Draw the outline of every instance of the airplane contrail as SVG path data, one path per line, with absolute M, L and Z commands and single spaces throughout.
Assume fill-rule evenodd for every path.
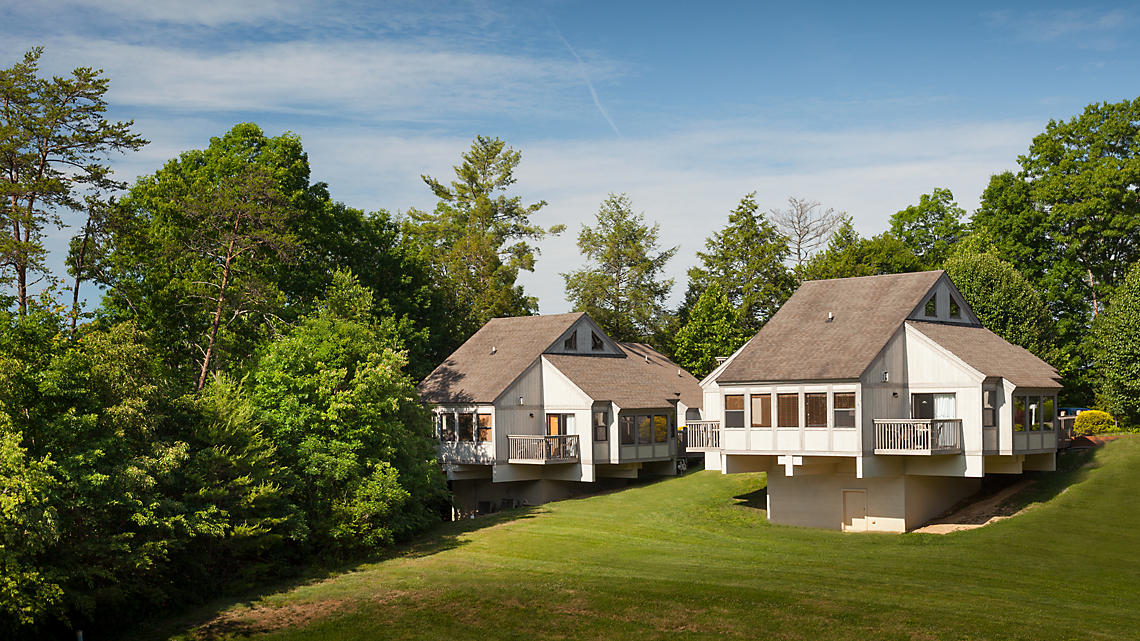
M 619 138 L 621 134 L 616 125 L 604 108 L 601 103 L 587 71 L 584 62 L 551 19 L 550 24 L 558 36 L 577 61 L 579 69 L 595 104 L 597 108 Z

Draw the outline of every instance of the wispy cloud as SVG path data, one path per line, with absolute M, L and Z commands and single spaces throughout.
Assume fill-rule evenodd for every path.
M 621 133 L 618 128 L 601 103 L 585 64 L 579 55 L 551 19 L 550 24 L 559 38 L 577 61 L 579 70 L 592 98 L 594 103 L 598 110 L 617 136 L 621 138 Z
M 1017 38 L 1027 41 L 1045 43 L 1064 41 L 1068 44 L 1084 48 L 1111 48 L 1120 44 L 1114 37 L 1136 24 L 1135 12 L 1122 9 L 1110 9 L 1100 10 L 1089 8 L 1081 9 L 1016 11 L 1006 10 L 985 12 L 981 15 L 991 27 L 1009 31 Z

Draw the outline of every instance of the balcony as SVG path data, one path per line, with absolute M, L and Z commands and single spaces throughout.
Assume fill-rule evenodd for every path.
M 719 421 L 688 421 L 683 431 L 684 439 L 684 450 L 691 452 L 720 450 L 721 446 Z
M 491 465 L 494 461 L 491 442 L 487 441 L 475 442 L 465 441 L 440 440 L 438 444 L 439 461 L 445 465 L 462 465 L 466 464 Z
M 509 447 L 509 463 L 526 464 L 550 464 L 573 463 L 579 461 L 579 435 L 555 435 L 551 436 L 533 435 L 508 435 Z
M 962 452 L 962 419 L 875 419 L 874 453 L 885 455 L 928 455 L 957 454 Z

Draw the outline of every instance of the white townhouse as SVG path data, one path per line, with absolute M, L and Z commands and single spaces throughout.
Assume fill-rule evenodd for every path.
M 731 472 L 768 472 L 768 518 L 774 523 L 849 530 L 904 531 L 918 527 L 978 490 L 983 475 L 1056 469 L 1058 373 L 1048 364 L 983 327 L 948 276 L 942 271 L 806 282 L 746 345 L 736 352 L 701 382 L 705 421 L 688 423 L 690 449 L 704 449 L 707 468 Z
M 688 418 L 699 418 L 701 391 L 696 378 L 645 344 L 615 342 L 583 312 L 554 315 L 492 319 L 443 362 L 419 386 L 422 401 L 433 407 L 440 455 L 459 514 L 483 513 L 521 504 L 535 505 L 600 488 L 596 483 L 613 478 L 635 478 L 641 473 L 673 475 L 680 454 L 676 428 Z

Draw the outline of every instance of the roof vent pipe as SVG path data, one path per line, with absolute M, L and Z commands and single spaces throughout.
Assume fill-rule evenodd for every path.
M 828 314 L 827 318 L 827 322 L 832 322 L 834 319 L 834 313 L 829 311 Z
M 493 346 L 490 353 L 493 355 L 497 353 L 497 347 L 495 346 Z

